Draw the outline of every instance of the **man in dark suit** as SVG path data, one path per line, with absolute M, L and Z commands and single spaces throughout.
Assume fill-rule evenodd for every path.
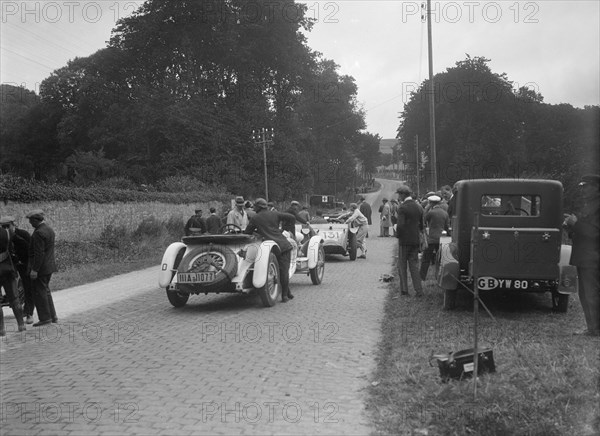
M 210 214 L 208 218 L 207 216 L 206 223 L 206 229 L 207 233 L 212 234 L 218 234 L 222 226 L 222 221 L 220 217 L 216 213 L 216 209 L 213 207 L 210 208 Z
M 365 201 L 365 197 L 360 195 L 359 200 L 359 204 L 358 202 L 360 212 L 367 218 L 368 224 L 369 226 L 372 225 L 372 210 L 370 205 Z M 368 238 L 368 233 L 367 231 L 366 237 Z
M 31 242 L 29 252 L 29 262 L 30 276 L 32 283 L 35 305 L 38 315 L 39 321 L 33 324 L 34 328 L 40 326 L 53 322 L 57 324 L 58 320 L 49 286 L 49 284 L 52 274 L 57 271 L 55 256 L 55 233 L 52 228 L 44 222 L 44 212 L 38 209 L 30 212 L 26 215 L 34 231 L 31 237 Z
M 2 217 L 0 221 L 1 226 L 0 231 L 0 284 L 5 290 L 6 296 L 15 316 L 18 326 L 18 331 L 23 331 L 26 329 L 24 324 L 18 292 L 16 279 L 17 275 L 15 260 L 13 260 L 13 255 L 14 247 L 13 243 L 14 239 L 14 232 L 9 231 L 9 223 L 15 219 L 11 217 Z M 0 306 L 0 336 L 5 336 L 5 330 L 3 312 Z
M 206 226 L 203 218 L 202 217 L 202 210 L 196 208 L 195 215 L 191 216 L 187 222 L 184 228 L 185 235 L 188 236 L 199 233 L 202 234 L 206 233 Z
M 420 234 L 423 230 L 423 209 L 411 196 L 411 191 L 408 186 L 402 185 L 397 191 L 401 203 L 397 212 L 397 230 L 396 235 L 399 241 L 398 258 L 398 268 L 400 279 L 400 289 L 401 295 L 408 295 L 408 286 L 407 265 L 411 276 L 416 296 L 419 297 L 423 295 L 421 279 L 419 274 L 418 257 L 420 245 Z
M 282 301 L 285 302 L 295 297 L 291 294 L 289 287 L 289 273 L 291 258 L 292 245 L 283 234 L 279 227 L 279 224 L 288 225 L 295 223 L 296 217 L 291 214 L 274 211 L 269 211 L 266 200 L 259 198 L 254 202 L 254 209 L 257 213 L 251 219 L 243 233 L 249 234 L 258 233 L 263 239 L 275 241 L 278 245 L 281 253 L 277 257 L 279 264 L 281 287 L 282 285 Z
M 33 314 L 35 308 L 33 298 L 33 292 L 28 272 L 29 248 L 31 237 L 28 231 L 18 228 L 14 221 L 14 217 L 6 217 L 2 222 L 2 227 L 7 226 L 12 236 L 12 242 L 14 249 L 14 265 L 19 273 L 24 291 L 24 302 L 23 314 L 26 319 L 27 324 L 33 324 Z

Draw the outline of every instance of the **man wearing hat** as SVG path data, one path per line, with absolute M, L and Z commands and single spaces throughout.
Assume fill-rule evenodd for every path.
M 206 225 L 202 216 L 202 209 L 196 209 L 195 214 L 190 217 L 186 224 L 184 228 L 185 235 L 188 236 L 194 234 L 202 234 L 206 233 Z
M 365 239 L 368 229 L 368 222 L 367 218 L 363 215 L 356 203 L 350 203 L 350 211 L 343 215 L 339 216 L 339 219 L 345 219 L 345 223 L 350 224 L 354 227 L 358 227 L 356 234 L 357 247 L 361 250 L 361 254 L 358 258 L 366 259 L 366 255 L 367 251 Z
M 14 221 L 14 217 L 1 217 L 0 222 L 0 286 L 4 287 L 7 298 L 12 309 L 18 325 L 18 331 L 24 331 L 25 329 L 17 287 L 17 271 L 15 263 L 18 261 L 13 259 L 14 243 L 14 233 L 9 230 L 10 223 Z M 5 336 L 5 331 L 3 311 L 0 306 L 0 336 Z
M 266 200 L 262 198 L 257 198 L 254 204 L 256 215 L 252 217 L 243 233 L 250 234 L 257 233 L 265 240 L 271 240 L 276 242 L 280 249 L 280 253 L 276 252 L 279 265 L 280 279 L 282 291 L 282 301 L 286 302 L 294 298 L 289 289 L 289 273 L 291 258 L 291 251 L 293 246 L 283 234 L 279 227 L 280 223 L 283 226 L 290 223 L 295 223 L 295 216 L 291 214 L 274 211 L 269 211 Z
M 427 276 L 429 265 L 434 263 L 435 255 L 439 249 L 440 238 L 443 231 L 448 231 L 449 227 L 449 218 L 448 214 L 441 205 L 441 197 L 437 195 L 430 195 L 427 199 L 429 203 L 425 213 L 425 222 L 427 235 L 428 245 L 422 255 L 420 270 L 420 276 L 421 280 L 425 281 Z
M 247 213 L 244 210 L 245 202 L 243 196 L 237 196 L 235 199 L 235 207 L 228 213 L 226 221 L 227 224 L 232 224 L 238 227 L 242 230 L 244 230 L 248 224 L 249 221 Z
M 55 233 L 51 227 L 44 222 L 44 212 L 38 209 L 30 212 L 26 215 L 34 231 L 31 237 L 31 242 L 29 252 L 29 261 L 30 277 L 32 284 L 35 305 L 38 315 L 39 321 L 32 325 L 36 327 L 58 321 L 49 285 L 52 274 L 57 271 L 54 249 L 55 249 Z
M 380 208 L 380 237 L 386 237 L 390 236 L 389 233 L 389 228 L 392 226 L 390 214 L 390 205 L 387 198 L 383 198 L 382 203 L 383 203 Z
M 283 225 L 282 229 L 287 231 L 293 235 L 295 235 L 296 229 L 295 231 L 295 226 L 296 222 L 303 224 L 308 224 L 308 220 L 305 219 L 300 213 L 300 209 L 301 207 L 299 202 L 294 200 L 290 203 L 290 207 L 284 213 L 292 215 L 295 217 L 295 221 L 286 221 L 281 225 Z
M 360 195 L 359 199 L 358 204 L 360 212 L 367 218 L 368 224 L 368 225 L 372 225 L 372 210 L 370 204 L 365 201 L 365 197 Z
M 579 186 L 583 206 L 580 213 L 567 215 L 563 224 L 572 240 L 572 249 L 570 264 L 577 266 L 578 278 L 578 291 L 586 322 L 587 328 L 574 333 L 600 337 L 600 219 L 600 175 L 589 174 L 582 177 Z
M 401 295 L 408 295 L 408 284 L 407 265 L 411 276 L 414 289 L 417 297 L 423 296 L 421 279 L 419 274 L 418 257 L 420 245 L 420 234 L 423 230 L 423 209 L 411 196 L 411 191 L 408 186 L 402 185 L 397 191 L 401 203 L 398 210 L 397 236 L 399 241 L 398 258 L 397 262 L 398 266 L 400 281 L 400 291 Z

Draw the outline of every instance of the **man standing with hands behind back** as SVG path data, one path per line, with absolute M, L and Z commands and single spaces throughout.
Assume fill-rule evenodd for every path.
M 32 326 L 37 327 L 53 322 L 57 324 L 58 320 L 49 286 L 49 284 L 52 274 L 57 271 L 54 249 L 55 247 L 55 233 L 52 228 L 44 222 L 44 212 L 38 209 L 30 212 L 26 215 L 34 231 L 31 237 L 31 243 L 29 253 L 29 265 L 35 304 L 37 310 L 39 321 Z

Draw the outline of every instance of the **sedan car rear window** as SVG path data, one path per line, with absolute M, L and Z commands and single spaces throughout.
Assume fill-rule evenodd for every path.
M 541 199 L 539 195 L 517 195 L 483 194 L 481 198 L 480 215 L 492 216 L 494 215 L 501 216 L 540 216 Z

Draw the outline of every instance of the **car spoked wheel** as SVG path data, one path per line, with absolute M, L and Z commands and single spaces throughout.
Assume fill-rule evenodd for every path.
M 270 253 L 269 258 L 269 262 L 267 270 L 267 276 L 265 285 L 257 290 L 264 306 L 266 307 L 270 307 L 274 306 L 280 294 L 281 290 L 279 270 L 279 263 L 274 253 Z
M 317 264 L 314 268 L 310 269 L 310 277 L 313 284 L 317 285 L 321 284 L 324 274 L 325 264 L 325 255 L 324 250 L 322 244 L 319 248 L 318 255 Z
M 196 281 L 191 283 L 182 283 L 178 284 L 186 291 L 193 292 L 196 287 L 195 293 L 207 291 L 217 290 L 230 282 L 237 272 L 238 264 L 237 256 L 228 246 L 221 245 L 195 247 L 183 258 L 179 272 L 188 273 L 196 273 Z
M 188 272 L 217 272 L 222 270 L 226 264 L 226 260 L 222 253 L 216 252 L 211 252 L 203 254 L 194 260 Z

